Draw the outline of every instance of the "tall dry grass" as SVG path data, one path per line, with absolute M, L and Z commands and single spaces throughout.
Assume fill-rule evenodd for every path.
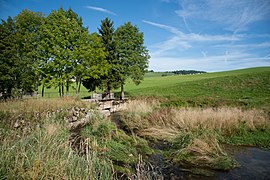
M 14 135 L 13 138 L 19 134 L 20 136 L 24 134 L 26 135 L 30 133 L 34 129 L 39 126 L 43 124 L 43 119 L 54 116 L 58 119 L 62 119 L 66 114 L 70 108 L 75 107 L 79 107 L 90 108 L 95 105 L 78 100 L 74 98 L 70 98 L 66 97 L 67 98 L 51 99 L 33 99 L 17 100 L 13 100 L 6 102 L 0 102 L 0 128 L 2 136 L 0 136 L 0 139 L 7 135 Z
M 82 156 L 72 149 L 70 142 L 70 135 L 67 128 L 67 124 L 62 113 L 66 109 L 74 107 L 84 107 L 89 106 L 83 102 L 70 98 L 63 99 L 56 99 L 52 100 L 44 99 L 20 101 L 15 101 L 6 103 L 2 103 L 1 110 L 2 113 L 0 127 L 0 133 L 1 137 L 0 146 L 0 179 L 111 179 L 113 175 L 113 169 L 111 161 L 105 158 L 100 158 L 97 153 L 93 149 L 91 143 L 84 143 L 84 146 L 86 154 Z M 27 121 L 34 120 L 41 124 L 40 126 L 32 128 L 28 133 L 21 136 L 17 135 L 17 132 L 23 130 L 19 128 L 21 127 L 15 128 L 13 124 L 5 126 L 10 123 L 9 120 L 15 119 L 17 114 L 22 114 L 20 121 L 22 127 L 28 126 Z M 42 114 L 38 116 L 31 116 L 37 113 Z M 47 116 L 47 111 L 51 112 L 49 116 Z M 5 113 L 9 114 L 6 117 Z
M 152 112 L 159 107 L 160 107 L 160 102 L 158 100 L 154 99 L 137 99 L 139 100 L 135 100 L 129 101 L 126 103 L 121 107 L 121 111 L 125 111 L 131 113 L 135 113 L 140 115 L 144 115 Z
M 219 140 L 225 137 L 233 134 L 244 128 L 244 130 L 255 130 L 259 128 L 265 128 L 270 127 L 270 123 L 269 118 L 264 111 L 256 109 L 251 109 L 245 110 L 238 108 L 229 107 L 213 108 L 161 108 L 158 102 L 148 101 L 135 101 L 135 102 L 127 104 L 126 109 L 123 113 L 122 120 L 127 127 L 140 136 L 146 137 L 150 139 L 164 140 L 170 142 L 172 149 L 172 153 L 168 157 L 169 160 L 187 167 L 196 166 L 206 168 L 227 170 L 236 166 L 236 162 L 222 150 L 219 144 Z
M 13 141 L 5 140 L 1 142 L 0 151 L 0 179 L 78 179 L 76 178 L 84 179 L 110 179 L 112 176 L 112 164 L 105 159 L 101 159 L 92 151 L 87 151 L 86 156 L 79 156 L 76 152 L 72 150 L 69 144 L 69 135 L 64 126 L 58 122 L 49 120 L 44 124 L 44 128 L 36 130 L 29 135 L 23 137 L 18 141 Z
M 51 111 L 59 109 L 64 109 L 73 106 L 79 106 L 77 107 L 86 106 L 91 106 L 91 104 L 82 101 L 75 98 L 69 97 L 63 97 L 65 98 L 47 99 L 30 99 L 16 100 L 12 100 L 5 102 L 0 102 L 0 110 L 3 111 L 8 111 L 12 113 L 25 112 L 36 112 Z
M 177 134 L 181 130 L 195 130 L 199 128 L 210 129 L 217 129 L 224 133 L 232 133 L 242 125 L 243 125 L 248 129 L 254 130 L 257 128 L 262 128 L 269 127 L 270 125 L 269 117 L 267 115 L 264 111 L 256 109 L 251 109 L 245 110 L 238 108 L 229 107 L 215 108 L 216 109 L 210 108 L 159 108 L 159 103 L 151 101 L 150 102 L 144 101 L 137 101 L 127 104 L 125 112 L 123 116 L 123 120 L 127 126 L 136 131 L 139 135 L 146 136 L 160 137 L 161 139 L 167 136 L 170 138 Z
M 191 129 L 190 130 L 199 128 L 212 129 L 218 129 L 222 131 L 230 133 L 239 127 L 239 126 L 244 124 L 247 129 L 255 130 L 257 128 L 264 128 L 269 125 L 269 120 L 266 115 L 264 111 L 256 109 L 244 110 L 238 108 L 222 107 L 224 108 L 214 109 L 210 108 L 202 109 L 187 108 L 183 109 L 171 109 L 171 114 L 170 112 L 171 117 L 172 125 L 181 128 Z

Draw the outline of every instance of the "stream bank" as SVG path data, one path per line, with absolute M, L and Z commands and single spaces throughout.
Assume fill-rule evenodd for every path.
M 148 139 L 148 144 L 154 151 L 153 155 L 149 155 L 147 160 L 155 170 L 163 179 L 269 179 L 270 165 L 270 151 L 257 148 L 253 147 L 237 146 L 231 145 L 222 145 L 222 147 L 227 154 L 237 161 L 240 166 L 230 170 L 225 171 L 219 170 L 213 170 L 208 168 L 188 167 L 184 168 L 177 164 L 170 162 L 170 160 L 166 159 L 166 155 L 163 153 L 170 148 L 170 144 L 166 142 L 160 141 L 149 141 Z M 115 113 L 113 113 L 111 118 L 118 128 L 125 131 L 125 127 L 121 122 L 119 111 Z
M 270 171 L 270 151 L 264 150 L 258 148 L 228 145 L 224 145 L 225 152 L 231 156 L 239 163 L 240 167 L 238 167 L 228 171 L 213 170 L 208 168 L 196 167 L 190 166 L 185 168 L 178 164 L 174 163 L 168 159 L 166 153 L 170 152 L 171 144 L 163 141 L 147 141 L 144 148 L 146 148 L 147 142 L 153 153 L 148 154 L 141 154 L 140 146 L 139 147 L 141 141 L 138 136 L 134 142 L 135 135 L 121 122 L 121 116 L 119 112 L 115 112 L 111 114 L 111 122 L 116 125 L 116 128 L 123 131 L 123 134 L 118 137 L 111 137 L 113 141 L 107 145 L 111 148 L 111 150 L 107 149 L 110 158 L 115 158 L 116 165 L 122 172 L 125 171 L 129 173 L 135 172 L 143 172 L 153 179 L 244 179 L 269 179 L 268 175 Z M 79 126 L 72 122 L 73 126 L 70 126 L 70 130 L 71 136 L 75 134 L 71 139 L 76 140 L 73 143 L 77 148 L 82 141 L 80 134 L 80 129 L 85 125 Z M 83 122 L 83 124 L 87 123 L 92 118 L 88 117 L 86 119 L 82 118 L 80 124 Z M 144 158 L 138 163 L 135 157 L 140 154 Z M 124 157 L 118 157 L 114 155 L 123 153 Z M 110 154 L 110 151 L 113 149 L 116 154 Z M 128 176 L 124 176 L 120 173 L 118 177 L 130 177 Z M 115 131 L 108 130 L 108 135 Z M 99 128 L 93 133 L 98 133 L 100 129 Z M 133 147 L 135 151 L 129 149 L 125 149 Z M 105 128 L 104 123 L 101 127 Z M 119 151 L 120 146 L 123 150 Z M 90 116 L 86 112 L 85 115 Z M 84 154 L 84 151 L 79 153 Z M 127 142 L 131 144 L 124 144 Z M 126 155 L 127 158 L 123 159 Z M 125 145 L 122 147 L 122 143 Z

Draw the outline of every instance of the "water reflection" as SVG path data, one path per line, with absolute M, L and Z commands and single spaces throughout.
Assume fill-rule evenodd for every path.
M 240 167 L 232 170 L 228 172 L 221 172 L 217 173 L 217 178 L 220 179 L 270 179 L 270 151 L 260 149 L 251 147 L 243 147 L 231 146 L 226 148 L 225 148 L 228 152 L 229 154 L 233 155 L 236 160 L 240 165 Z

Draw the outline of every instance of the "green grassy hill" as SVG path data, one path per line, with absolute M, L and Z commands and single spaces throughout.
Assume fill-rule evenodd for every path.
M 252 68 L 230 71 L 222 72 L 191 75 L 184 75 L 166 76 L 162 77 L 159 73 L 155 75 L 146 75 L 145 79 L 139 86 L 135 86 L 132 82 L 127 82 L 125 89 L 127 95 L 132 97 L 145 96 L 151 96 L 169 99 L 171 104 L 178 105 L 182 105 L 188 102 L 191 105 L 197 105 L 201 106 L 209 104 L 220 104 L 229 105 L 233 104 L 238 105 L 251 106 L 270 107 L 270 67 L 259 67 L 257 68 Z

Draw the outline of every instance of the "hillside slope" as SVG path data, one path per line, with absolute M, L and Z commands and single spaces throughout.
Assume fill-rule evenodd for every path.
M 270 67 L 260 67 L 258 68 L 251 68 L 224 72 L 200 74 L 196 75 L 187 75 L 183 76 L 179 75 L 175 76 L 157 77 L 153 77 L 145 78 L 141 85 L 135 86 L 130 83 L 127 83 L 126 88 L 127 95 L 134 97 L 141 96 L 152 96 L 166 98 L 170 100 L 170 102 L 186 102 L 199 103 L 199 105 L 216 103 L 233 104 L 255 107 L 269 107 L 270 95 Z

